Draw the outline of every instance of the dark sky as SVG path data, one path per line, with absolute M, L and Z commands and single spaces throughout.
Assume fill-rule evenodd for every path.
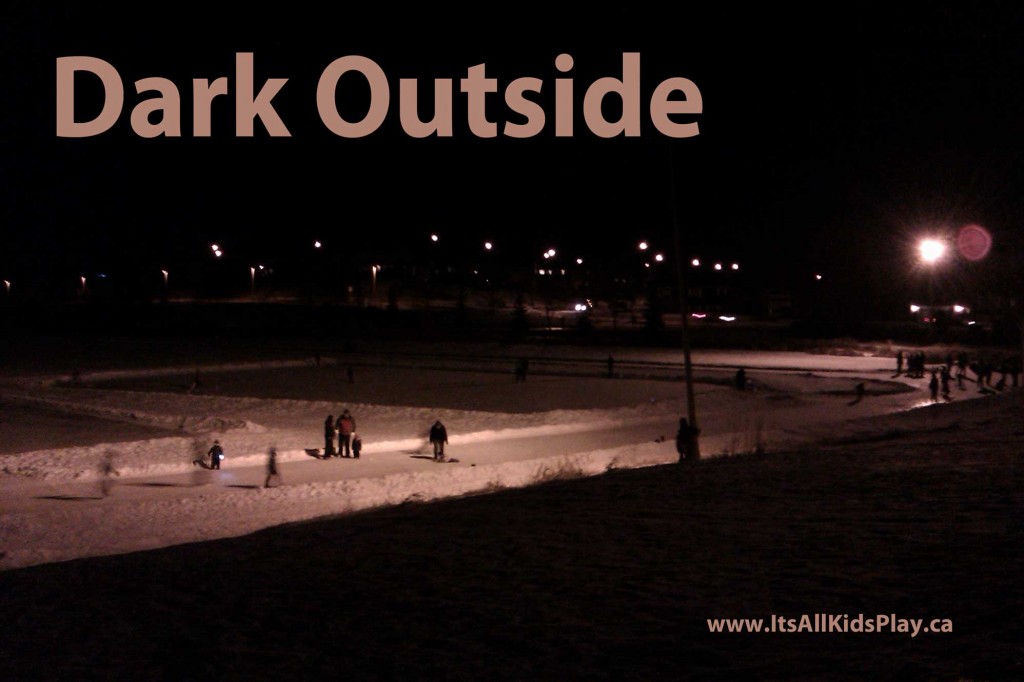
M 131 263 L 141 269 L 196 260 L 212 240 L 247 258 L 300 257 L 314 237 L 357 252 L 426 247 L 426 235 L 437 230 L 449 249 L 476 250 L 485 237 L 499 244 L 502 259 L 527 259 L 549 245 L 599 261 L 623 257 L 641 236 L 671 250 L 669 147 L 674 147 L 677 195 L 689 253 L 739 260 L 766 282 L 797 281 L 818 269 L 851 284 L 871 274 L 884 284 L 916 234 L 980 222 L 997 236 L 1018 232 L 1024 218 L 1024 19 L 1011 3 L 854 4 L 814 10 L 665 8 L 634 3 L 606 12 L 553 11 L 550 4 L 493 5 L 464 16 L 454 10 L 353 10 L 290 2 L 271 14 L 249 4 L 233 18 L 203 5 L 134 6 L 130 11 L 8 2 L 0 32 L 5 68 L 0 203 L 0 269 L 4 278 L 49 279 Z M 319 120 L 315 100 L 316 82 L 328 62 L 348 54 L 366 55 L 382 66 L 393 88 L 390 115 L 380 130 L 360 140 L 336 138 Z M 234 53 L 254 52 L 257 87 L 270 76 L 290 79 L 273 102 L 293 137 L 272 139 L 257 121 L 255 138 L 235 138 L 231 99 L 216 101 L 212 138 L 191 138 L 191 78 L 233 77 Z M 69 55 L 97 56 L 116 66 L 126 86 L 125 108 L 114 129 L 90 139 L 59 139 L 55 132 L 55 62 Z M 503 88 L 521 75 L 542 78 L 547 126 L 536 139 L 478 139 L 469 130 L 457 79 L 481 62 Z M 621 76 L 621 54 L 641 53 L 644 128 L 639 138 L 600 139 L 589 132 L 580 114 L 584 90 L 599 76 Z M 453 138 L 418 140 L 405 135 L 398 123 L 397 78 L 416 77 L 427 94 L 432 77 L 456 78 Z M 699 137 L 671 141 L 649 124 L 646 102 L 657 83 L 673 75 L 692 79 L 704 96 Z M 131 83 L 149 75 L 170 78 L 181 89 L 183 138 L 142 140 L 130 130 L 129 112 L 140 100 Z M 575 58 L 576 116 L 574 138 L 553 137 L 554 58 L 564 51 Z M 488 114 L 500 123 L 509 117 L 498 95 L 490 95 Z M 364 92 L 351 80 L 345 94 L 355 111 Z M 79 107 L 89 110 L 89 90 L 83 82 Z

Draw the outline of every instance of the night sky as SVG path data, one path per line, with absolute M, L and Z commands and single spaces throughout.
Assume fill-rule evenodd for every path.
M 1010 3 L 830 6 L 809 14 L 796 10 L 680 7 L 671 11 L 634 3 L 597 16 L 534 5 L 498 5 L 465 17 L 452 10 L 342 10 L 290 2 L 271 16 L 250 5 L 236 17 L 212 14 L 208 5 L 135 6 L 130 12 L 9 2 L 0 25 L 3 78 L 0 277 L 38 286 L 104 270 L 129 278 L 202 261 L 214 240 L 236 258 L 303 262 L 314 238 L 352 254 L 419 253 L 435 231 L 450 254 L 475 252 L 486 238 L 496 242 L 495 259 L 527 262 L 549 245 L 597 264 L 630 258 L 639 237 L 672 252 L 670 146 L 687 254 L 737 261 L 764 286 L 802 287 L 817 272 L 856 297 L 892 287 L 893 276 L 904 271 L 912 241 L 925 231 L 952 234 L 964 223 L 981 223 L 994 235 L 996 246 L 1011 244 L 1024 219 L 1024 15 Z M 328 62 L 348 54 L 369 56 L 383 68 L 392 87 L 391 110 L 381 130 L 360 140 L 335 137 L 318 119 L 316 82 Z M 125 83 L 125 108 L 113 129 L 90 139 L 61 139 L 55 133 L 55 59 L 73 55 L 97 56 L 115 65 Z M 272 139 L 257 120 L 254 138 L 235 138 L 232 98 L 215 101 L 211 138 L 191 137 L 191 79 L 229 76 L 234 93 L 234 53 L 254 52 L 257 90 L 266 78 L 289 78 L 273 104 L 293 136 Z M 500 90 L 487 98 L 489 120 L 517 120 L 501 104 L 505 85 L 522 75 L 543 79 L 544 132 L 531 139 L 477 139 L 466 124 L 466 97 L 458 92 L 458 79 L 482 62 Z M 589 132 L 581 114 L 583 92 L 597 77 L 621 75 L 622 52 L 641 53 L 643 135 L 602 140 Z M 415 139 L 403 133 L 398 120 L 398 78 L 419 77 L 421 98 L 431 95 L 430 78 L 455 78 L 454 137 Z M 169 77 L 182 93 L 182 138 L 140 139 L 129 126 L 135 79 Z M 647 102 L 657 82 L 675 75 L 691 79 L 701 89 L 703 109 L 698 137 L 672 140 L 656 131 L 647 114 Z M 575 136 L 558 139 L 553 135 L 555 58 L 565 51 L 575 59 Z M 368 90 L 349 80 L 343 104 L 358 113 Z M 79 117 L 99 105 L 81 80 Z

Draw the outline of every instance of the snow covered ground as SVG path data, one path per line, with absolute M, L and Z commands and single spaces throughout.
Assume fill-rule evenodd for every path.
M 501 358 L 484 352 L 444 355 L 407 352 L 319 358 L 268 359 L 256 362 L 106 370 L 67 376 L 44 375 L 9 379 L 2 392 L 6 413 L 0 469 L 4 500 L 0 521 L 0 567 L 6 568 L 242 535 L 270 526 L 381 506 L 526 485 L 555 477 L 674 462 L 673 435 L 686 406 L 677 351 L 617 351 L 611 377 L 607 377 L 607 351 L 549 348 L 534 354 L 527 382 L 514 383 L 510 370 L 517 349 Z M 784 449 L 865 429 L 859 418 L 908 410 L 928 403 L 922 380 L 891 376 L 891 359 L 733 351 L 697 353 L 696 396 L 705 456 Z M 318 460 L 324 416 L 339 414 L 344 407 L 352 410 L 365 447 L 362 460 Z M 439 418 L 448 428 L 450 464 L 438 467 L 427 455 L 426 431 Z M 265 463 L 270 446 L 278 447 L 283 480 L 275 488 L 263 489 Z M 114 495 L 102 496 L 99 463 L 110 454 L 119 473 Z M 216 438 L 228 454 L 220 472 L 195 465 Z M 731 385 L 735 366 L 748 367 L 750 388 L 740 393 Z M 866 383 L 865 400 L 855 403 L 853 386 Z M 956 392 L 958 400 L 980 395 L 973 390 Z M 67 442 L 77 433 L 86 435 L 80 444 Z
M 1006 680 L 1024 676 L 1019 634 L 1024 438 L 1020 390 L 980 395 L 973 383 L 932 405 L 923 380 L 893 377 L 891 359 L 767 353 L 698 354 L 697 395 L 705 460 L 693 466 L 672 465 L 675 422 L 687 411 L 674 354 L 616 351 L 615 377 L 606 378 L 606 351 L 552 348 L 532 355 L 528 381 L 515 384 L 510 370 L 518 348 L 501 359 L 482 353 L 440 359 L 412 353 L 313 359 L 296 357 L 200 368 L 201 385 L 190 394 L 196 363 L 156 368 L 10 377 L 3 384 L 0 533 L 0 677 L 7 679 L 268 679 L 293 678 L 596 679 L 871 679 Z M 764 635 L 710 633 L 707 618 L 793 618 L 815 613 L 949 619 L 953 633 L 800 633 Z M 350 408 L 367 445 L 362 459 L 315 459 L 324 418 Z M 451 464 L 434 464 L 425 454 L 424 433 L 438 417 L 449 427 Z M 222 471 L 208 471 L 191 463 L 217 437 L 229 453 Z M 281 484 L 263 489 L 265 453 L 272 444 L 281 449 Z M 101 495 L 98 465 L 108 452 L 121 472 L 109 497 Z M 752 390 L 738 392 L 730 382 L 737 365 L 748 367 Z M 863 380 L 866 397 L 857 403 L 853 387 Z

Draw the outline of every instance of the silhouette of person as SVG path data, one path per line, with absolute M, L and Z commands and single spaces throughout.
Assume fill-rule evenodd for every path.
M 210 468 L 218 470 L 221 468 L 221 463 L 224 458 L 224 453 L 219 441 L 220 440 L 215 440 L 214 444 L 207 453 L 210 458 Z
M 104 497 L 108 496 L 112 490 L 114 483 L 112 476 L 120 476 L 120 472 L 115 467 L 113 463 L 113 453 L 107 451 L 102 460 L 100 466 L 100 477 L 101 475 L 100 486 L 101 492 Z
M 433 455 L 435 461 L 443 461 L 445 456 L 444 453 L 444 447 L 448 440 L 447 432 L 445 427 L 438 419 L 430 429 L 429 440 L 433 447 Z
M 696 438 L 700 433 L 700 429 L 695 427 L 691 426 L 686 418 L 680 418 L 679 423 L 679 428 L 676 437 L 676 447 L 680 462 L 686 461 L 690 458 Z
M 324 423 L 324 441 L 325 439 L 324 453 L 323 458 L 332 457 L 335 453 L 334 439 L 335 433 L 335 426 L 333 418 L 333 415 L 328 415 Z
M 267 464 L 267 472 L 263 488 L 269 488 L 272 479 L 276 479 L 280 484 L 280 476 L 277 465 L 277 457 L 278 453 L 276 447 L 272 446 L 269 450 Z

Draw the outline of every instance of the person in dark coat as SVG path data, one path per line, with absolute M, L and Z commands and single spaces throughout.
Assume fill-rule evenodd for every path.
M 443 461 L 445 456 L 444 453 L 444 447 L 448 440 L 447 432 L 445 427 L 438 419 L 430 430 L 429 439 L 433 447 L 433 455 L 435 461 Z
M 692 444 L 700 432 L 699 428 L 691 426 L 686 418 L 680 418 L 679 423 L 679 428 L 676 437 L 676 448 L 679 455 L 679 461 L 682 462 L 688 459 Z
M 211 461 L 210 464 L 210 468 L 218 470 L 221 468 L 221 463 L 224 458 L 224 452 L 220 444 L 219 440 L 215 440 L 213 445 L 208 452 Z
M 351 446 L 353 458 L 360 458 L 360 453 L 362 448 L 362 444 L 361 439 L 357 433 L 352 433 Z
M 335 427 L 333 415 L 328 415 L 324 423 L 324 434 L 325 444 L 323 458 L 332 457 L 335 453 L 334 439 L 335 433 Z
M 267 465 L 267 473 L 263 488 L 269 488 L 271 480 L 276 479 L 280 484 L 280 477 L 277 465 L 277 457 L 278 453 L 276 447 L 272 446 L 269 451 Z
M 936 373 L 934 370 L 931 373 L 931 377 L 929 383 L 929 388 L 931 396 L 931 400 L 934 402 L 938 402 L 939 387 L 940 383 Z
M 107 452 L 101 462 L 100 467 L 100 485 L 102 496 L 108 497 L 113 487 L 113 476 L 120 476 L 120 472 L 115 467 L 113 461 L 113 453 Z
M 346 457 L 351 457 L 351 437 L 354 432 L 356 427 L 354 418 L 350 414 L 349 410 L 345 409 L 337 421 L 336 426 L 338 433 L 338 445 L 337 447 L 339 456 Z
M 735 387 L 741 391 L 745 390 L 747 382 L 746 374 L 745 369 L 741 367 L 737 371 L 735 375 Z

